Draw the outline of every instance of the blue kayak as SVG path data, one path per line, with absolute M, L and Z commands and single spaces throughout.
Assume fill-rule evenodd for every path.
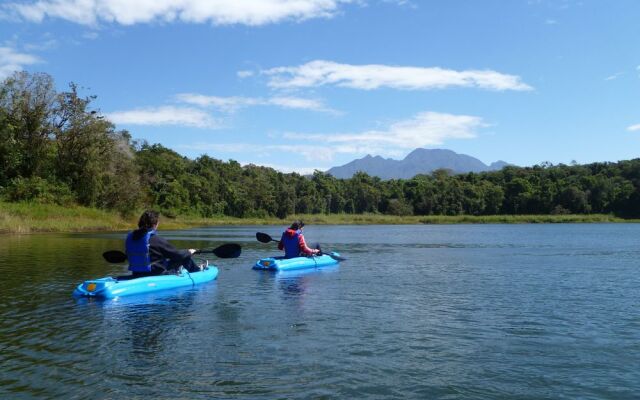
M 279 271 L 286 271 L 310 268 L 318 268 L 338 264 L 338 261 L 327 254 L 324 254 L 320 256 L 296 257 L 287 259 L 283 257 L 273 257 L 263 258 L 256 262 L 253 269 Z M 333 252 L 329 254 L 339 257 L 339 253 Z
M 218 268 L 211 266 L 207 266 L 203 271 L 189 273 L 183 268 L 179 274 L 159 275 L 135 278 L 118 279 L 113 277 L 107 277 L 86 281 L 79 285 L 73 292 L 73 296 L 78 297 L 92 297 L 106 299 L 110 299 L 118 297 L 147 293 L 187 286 L 192 286 L 214 280 L 218 274 Z

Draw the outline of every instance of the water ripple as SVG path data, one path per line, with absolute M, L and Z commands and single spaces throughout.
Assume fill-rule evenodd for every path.
M 0 360 L 0 398 L 189 398 L 306 399 L 310 398 L 561 399 L 634 398 L 640 387 L 640 319 L 636 311 L 640 290 L 637 262 L 640 257 L 640 225 L 596 225 L 351 227 L 309 227 L 307 236 L 347 256 L 348 261 L 333 269 L 282 274 L 250 270 L 256 259 L 274 253 L 274 248 L 254 241 L 255 230 L 278 232 L 275 227 L 216 227 L 166 233 L 180 245 L 201 247 L 236 241 L 244 245 L 241 259 L 215 260 L 221 271 L 218 281 L 197 288 L 113 301 L 76 301 L 69 296 L 73 286 L 87 278 L 122 273 L 123 266 L 109 266 L 99 257 L 102 251 L 121 246 L 121 233 L 101 235 L 36 235 L 3 238 L 0 250 Z

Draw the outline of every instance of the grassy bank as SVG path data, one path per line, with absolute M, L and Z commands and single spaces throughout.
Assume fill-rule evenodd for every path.
M 0 202 L 0 233 L 66 232 L 114 231 L 121 230 L 128 230 L 136 226 L 139 212 L 130 218 L 123 218 L 118 213 L 77 206 L 66 207 L 48 204 L 14 203 Z M 179 216 L 175 218 L 161 217 L 162 229 L 179 229 L 197 226 L 218 225 L 261 224 L 276 224 L 285 222 L 274 218 L 270 219 L 250 218 L 244 219 L 225 217 L 209 219 L 205 218 L 185 216 Z
M 48 205 L 24 203 L 10 203 L 0 202 L 0 232 L 9 233 L 56 232 L 99 231 L 125 229 L 132 223 L 123 219 L 117 214 L 95 209 L 80 207 L 65 207 L 54 205 Z
M 578 223 L 609 222 L 640 222 L 620 219 L 609 215 L 529 215 L 477 216 L 393 216 L 374 214 L 352 215 L 344 214 L 334 215 L 305 215 L 291 216 L 284 220 L 276 218 L 233 218 L 229 217 L 205 218 L 182 216 L 174 218 L 161 218 L 162 229 L 178 229 L 199 226 L 224 225 L 286 225 L 292 220 L 299 218 L 310 224 L 431 224 L 490 223 Z M 130 218 L 123 218 L 116 213 L 76 206 L 70 207 L 25 203 L 10 203 L 0 202 L 0 233 L 66 232 L 128 230 L 137 224 L 137 215 Z

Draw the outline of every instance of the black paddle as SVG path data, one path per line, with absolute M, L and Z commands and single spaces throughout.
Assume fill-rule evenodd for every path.
M 127 257 L 125 253 L 121 251 L 117 250 L 110 250 L 103 253 L 103 257 L 107 262 L 112 263 L 122 263 L 127 261 Z
M 230 243 L 224 244 L 216 248 L 212 249 L 204 249 L 198 250 L 193 254 L 210 254 L 210 253 L 215 255 L 219 258 L 236 258 L 240 256 L 241 252 L 241 246 L 237 244 Z
M 264 243 L 275 242 L 279 242 L 278 240 L 274 239 L 269 235 L 265 233 L 259 232 L 256 233 L 256 238 L 259 242 Z M 338 261 L 346 261 L 346 258 L 336 255 L 332 253 L 325 253 L 321 251 L 319 254 L 322 255 L 327 255 L 334 259 Z
M 240 256 L 241 252 L 241 246 L 237 244 L 228 243 L 230 244 L 224 244 L 216 248 L 212 249 L 206 249 L 198 250 L 193 254 L 213 254 L 220 258 L 236 258 Z M 127 258 L 126 254 L 124 252 L 117 250 L 111 250 L 103 253 L 103 257 L 107 262 L 112 263 L 121 263 L 126 262 Z
M 264 243 L 275 242 L 279 242 L 278 240 L 274 239 L 269 235 L 265 233 L 259 232 L 257 232 L 256 235 L 256 239 L 260 242 Z

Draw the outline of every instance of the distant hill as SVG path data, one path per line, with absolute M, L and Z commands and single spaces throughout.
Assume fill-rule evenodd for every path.
M 402 160 L 397 160 L 368 155 L 363 158 L 355 160 L 344 165 L 331 168 L 326 172 L 337 178 L 350 178 L 357 172 L 362 171 L 371 176 L 376 176 L 382 179 L 409 179 L 418 174 L 428 174 L 438 169 L 448 169 L 456 173 L 479 172 L 498 170 L 510 164 L 503 161 L 494 162 L 488 165 L 473 157 L 463 154 L 459 154 L 453 151 L 444 149 L 431 149 L 417 148 L 410 153 Z

